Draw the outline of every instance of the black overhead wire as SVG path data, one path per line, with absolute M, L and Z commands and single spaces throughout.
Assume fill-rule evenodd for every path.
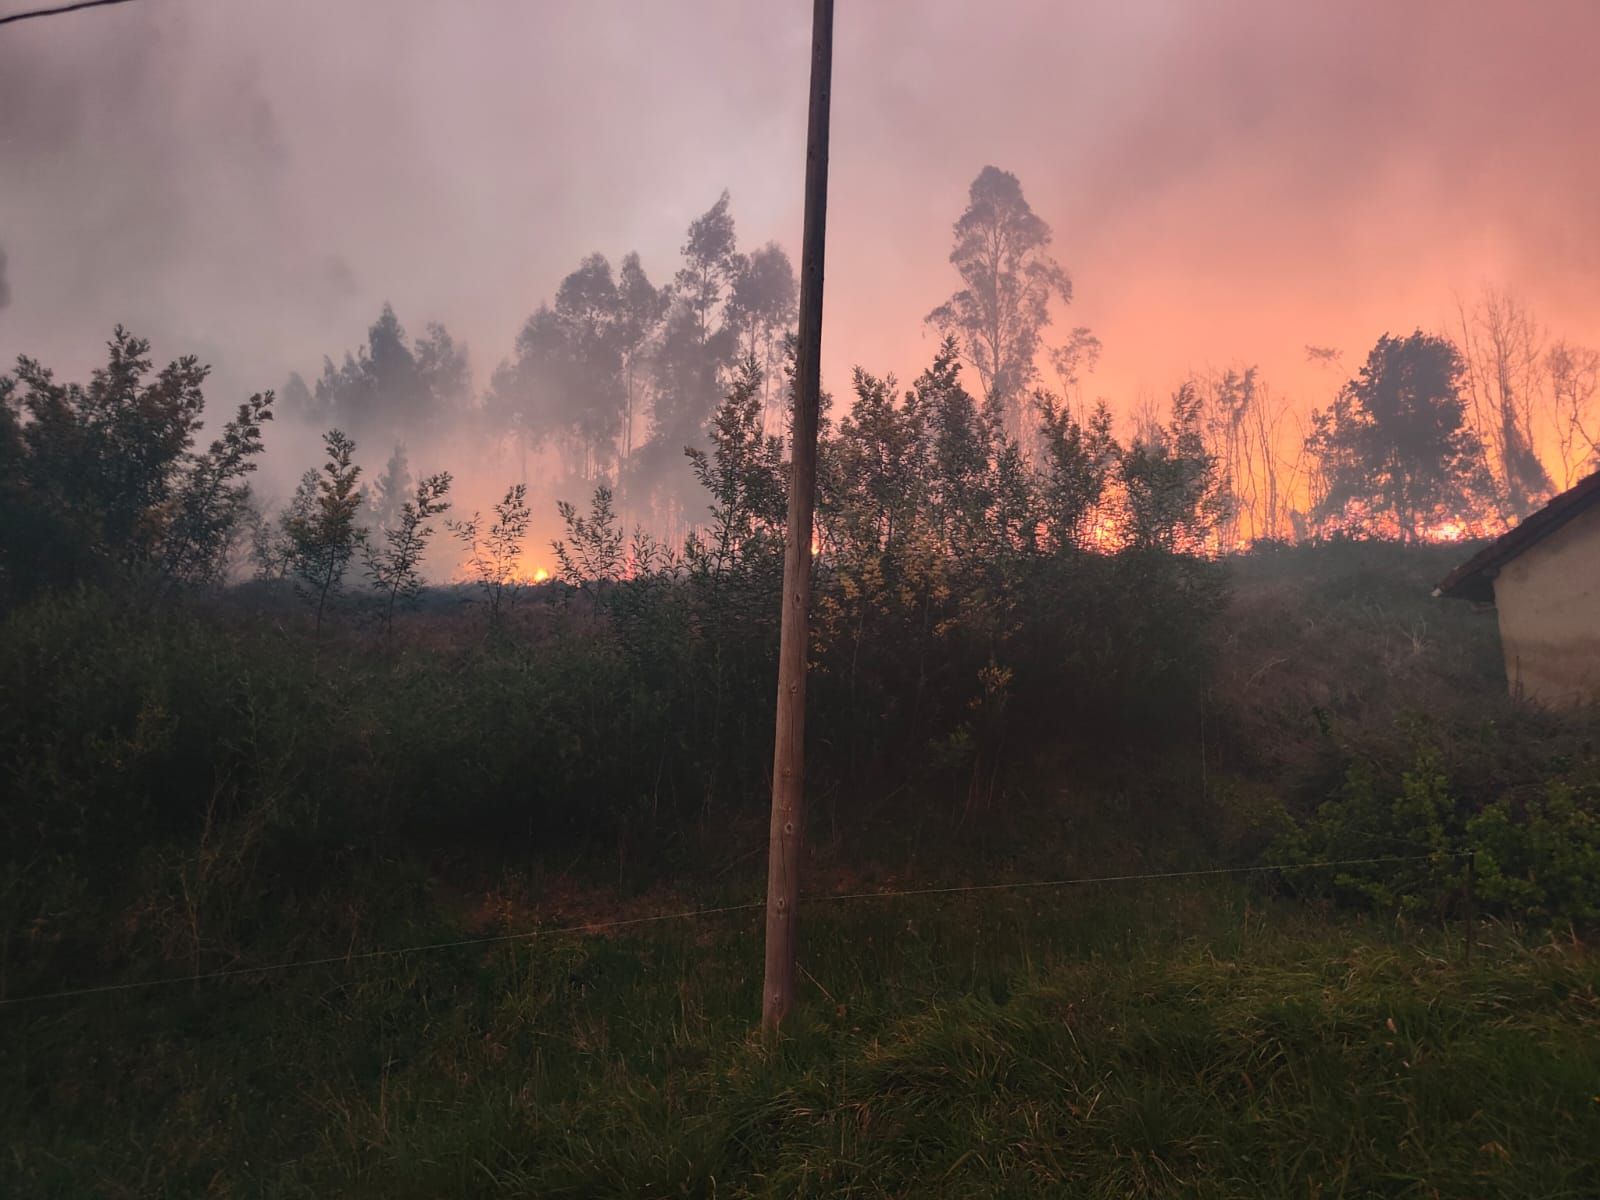
M 0 16 L 0 26 L 35 18 L 64 14 L 83 9 L 125 3 L 130 0 L 78 0 L 76 2 L 50 8 L 29 10 Z

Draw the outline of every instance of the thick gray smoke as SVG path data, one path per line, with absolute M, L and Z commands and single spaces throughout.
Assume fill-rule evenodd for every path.
M 688 223 L 728 187 L 743 246 L 798 245 L 809 4 L 705 0 L 669 4 L 502 0 L 456 5 L 357 0 L 217 4 L 206 0 L 143 1 L 0 29 L 0 225 L 15 299 L 0 320 L 0 360 L 24 351 L 81 374 L 116 321 L 154 339 L 159 355 L 195 351 L 216 365 L 213 387 L 227 403 L 356 346 L 386 300 L 413 332 L 439 320 L 468 345 L 479 391 L 526 318 L 586 253 L 638 250 L 652 279 L 669 279 Z M 1460 293 L 1491 279 L 1513 287 L 1555 328 L 1590 342 L 1600 314 L 1600 224 L 1592 219 L 1600 162 L 1587 148 L 1600 107 L 1600 75 L 1591 68 L 1600 10 L 1591 0 L 1416 0 L 1307 5 L 1261 0 L 971 4 L 964 0 L 840 6 L 824 374 L 841 394 L 853 363 L 911 375 L 932 351 L 920 317 L 949 293 L 948 235 L 974 173 L 991 161 L 1018 174 L 1078 286 L 1068 325 L 1090 325 L 1106 345 L 1093 385 L 1123 410 L 1206 363 L 1258 361 L 1289 386 L 1324 386 L 1300 365 L 1307 342 L 1360 354 L 1382 330 L 1444 325 Z

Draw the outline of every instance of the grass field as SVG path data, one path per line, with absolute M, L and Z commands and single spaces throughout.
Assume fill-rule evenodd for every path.
M 1570 937 L 1525 941 L 1491 926 L 1468 967 L 1459 932 L 1332 918 L 1230 881 L 1189 881 L 812 906 L 804 925 L 804 1008 L 775 1049 L 753 1033 L 760 959 L 759 913 L 738 913 L 585 937 L 570 935 L 0 1009 L 0 1193 L 9 1196 L 1241 1196 L 1596 1197 L 1600 1183 L 1600 964 Z M 439 924 L 411 929 L 418 942 L 461 932 Z
M 1150 739 L 1087 735 L 1048 705 L 1035 714 L 1062 727 L 1035 745 L 1013 730 L 1003 785 L 986 796 L 960 785 L 975 769 L 927 742 L 905 763 L 881 745 L 871 778 L 816 790 L 806 883 L 817 894 L 1226 867 L 1429 850 L 1428 863 L 1369 865 L 1343 882 L 1260 873 L 806 904 L 802 924 L 803 1003 L 776 1046 L 759 1038 L 760 913 L 748 910 L 580 934 L 560 928 L 748 902 L 762 893 L 768 725 L 750 722 L 744 753 L 710 752 L 671 687 L 641 708 L 622 659 L 546 607 L 502 645 L 460 614 L 421 613 L 393 654 L 350 629 L 309 654 L 303 632 L 240 609 L 149 613 L 88 594 L 0 622 L 13 688 L 0 699 L 0 757 L 17 783 L 0 857 L 0 1197 L 736 1197 L 741 1196 L 1600 1197 L 1600 966 L 1570 925 L 1593 934 L 1598 724 L 1523 710 L 1506 699 L 1492 623 L 1425 600 L 1447 551 L 1334 546 L 1243 561 L 1202 708 Z M 1464 961 L 1462 861 L 1446 851 L 1471 844 L 1481 859 L 1479 952 Z M 215 980 L 169 982 L 190 973 L 321 958 L 332 962 Z M 368 958 L 369 951 L 525 932 L 543 935 Z M 30 1001 L 35 992 L 166 979 L 161 986 Z M 686 787 L 723 759 L 740 764 L 715 795 Z M 1503 803 L 1507 821 L 1474 843 L 1472 817 Z M 667 751 L 680 754 L 678 791 L 655 787 Z M 851 756 L 823 739 L 839 780 Z

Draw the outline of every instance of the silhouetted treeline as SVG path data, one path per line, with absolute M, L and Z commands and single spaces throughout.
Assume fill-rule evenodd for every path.
M 781 514 L 795 274 L 777 244 L 740 252 L 727 193 L 690 225 L 674 277 L 657 286 L 633 253 L 617 269 L 592 253 L 528 319 L 482 395 L 473 395 L 467 351 L 438 323 L 413 340 L 388 305 L 342 366 L 327 360 L 313 388 L 292 376 L 281 407 L 329 432 L 329 460 L 270 513 L 245 488 L 274 407 L 271 392 L 250 399 L 205 453 L 196 452 L 206 367 L 184 358 L 152 377 L 148 346 L 119 329 L 90 385 L 62 385 L 30 358 L 0 380 L 1 578 L 8 593 L 139 573 L 186 584 L 224 579 L 246 532 L 257 575 L 298 580 L 325 614 L 355 564 L 392 611 L 420 591 L 435 517 L 448 507 L 449 475 L 412 476 L 414 448 L 437 459 L 457 429 L 523 454 L 521 466 L 490 458 L 536 507 L 606 489 L 607 504 L 686 561 L 701 552 L 726 557 L 730 504 Z M 1030 207 L 1015 176 L 987 166 L 973 183 L 950 256 L 963 285 L 927 319 L 946 333 L 937 361 L 907 394 L 858 370 L 849 412 L 825 430 L 819 536 L 825 570 L 851 570 L 865 529 L 882 526 L 885 553 L 909 539 L 978 575 L 1009 554 L 1061 548 L 1227 554 L 1254 541 L 1336 536 L 1429 540 L 1495 533 L 1595 466 L 1600 354 L 1546 336 L 1515 301 L 1492 290 L 1462 315 L 1458 341 L 1434 332 L 1380 338 L 1360 368 L 1302 428 L 1254 367 L 1181 382 L 1167 412 L 1145 402 L 1120 438 L 1108 402 L 1083 396 L 1100 342 L 1081 325 L 1051 346 L 1054 307 L 1071 299 L 1069 276 L 1051 254 L 1052 230 Z M 529 489 L 526 455 L 560 465 Z M 1339 351 L 1315 347 L 1307 355 L 1336 368 Z M 387 465 L 362 472 L 357 445 Z M 528 570 L 519 544 L 505 579 Z M 1044 387 L 1039 361 L 1054 365 L 1057 389 Z M 460 537 L 461 557 L 482 556 L 471 535 Z M 979 388 L 969 394 L 959 378 L 965 364 Z
M 770 381 L 778 373 L 796 314 L 797 284 L 787 253 L 770 242 L 747 253 L 740 250 L 727 192 L 689 226 L 680 265 L 668 281 L 652 283 L 637 253 L 626 253 L 616 270 L 604 254 L 590 253 L 528 318 L 480 395 L 470 394 L 467 352 L 437 323 L 414 344 L 387 304 L 359 349 L 345 354 L 342 366 L 328 358 L 313 388 L 294 374 L 283 390 L 288 411 L 319 428 L 337 427 L 385 454 L 432 444 L 445 427 L 470 430 L 520 457 L 519 482 L 529 483 L 528 455 L 552 451 L 559 473 L 545 491 L 606 483 L 634 498 L 630 508 L 678 524 L 694 484 L 681 457 L 685 448 L 704 446 L 707 423 L 740 357 L 756 357 Z M 783 421 L 781 389 L 763 387 L 764 420 L 775 433 Z
M 727 192 L 688 228 L 676 272 L 658 285 L 632 252 L 615 268 L 603 254 L 589 254 L 530 317 L 480 393 L 471 395 L 466 353 L 439 324 L 413 344 L 387 305 L 359 350 L 325 366 L 313 389 L 293 375 L 285 389 L 286 408 L 320 428 L 339 427 L 389 463 L 382 489 L 368 489 L 374 521 L 387 523 L 408 483 L 407 453 L 435 446 L 441 429 L 465 430 L 516 455 L 515 475 L 540 501 L 607 483 L 623 512 L 677 535 L 698 519 L 693 479 L 681 460 L 685 448 L 704 448 L 710 416 L 744 358 L 753 356 L 763 369 L 763 431 L 781 437 L 787 432 L 782 369 L 795 312 L 796 284 L 789 258 L 776 243 L 741 252 Z M 1491 289 L 1461 315 L 1457 331 L 1381 338 L 1362 367 L 1314 412 L 1296 412 L 1253 365 L 1180 382 L 1205 451 L 1217 460 L 1232 505 L 1219 514 L 1210 549 L 1227 553 L 1256 539 L 1293 540 L 1316 536 L 1458 537 L 1501 530 L 1592 469 L 1600 452 L 1600 353 L 1549 337 L 1513 298 Z M 950 261 L 962 285 L 925 320 L 951 340 L 972 376 L 976 401 L 997 419 L 1024 459 L 1037 468 L 1047 453 L 1042 364 L 1051 368 L 1058 407 L 1088 420 L 1100 340 L 1084 325 L 1051 336 L 1060 308 L 1073 300 L 1069 274 L 1052 254 L 1053 231 L 1030 207 L 1017 176 L 990 166 L 978 173 L 954 228 Z M 1164 418 L 1146 401 L 1127 415 L 1129 443 L 1158 441 Z M 1310 361 L 1337 370 L 1343 356 L 1336 348 L 1307 347 Z

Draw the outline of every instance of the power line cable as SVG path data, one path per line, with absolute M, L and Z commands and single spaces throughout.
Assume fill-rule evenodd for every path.
M 51 8 L 29 10 L 0 17 L 0 26 L 25 20 L 69 13 L 83 9 L 127 3 L 130 0 L 79 0 L 77 2 Z

